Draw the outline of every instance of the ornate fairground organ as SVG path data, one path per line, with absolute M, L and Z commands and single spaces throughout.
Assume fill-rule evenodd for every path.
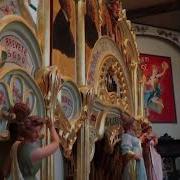
M 39 179 L 47 180 L 54 179 L 76 179 L 80 180 L 93 179 L 107 179 L 111 177 L 115 179 L 120 178 L 121 174 L 122 164 L 119 145 L 123 131 L 122 124 L 122 113 L 126 113 L 138 119 L 143 118 L 143 84 L 141 80 L 141 73 L 139 67 L 139 56 L 135 40 L 135 36 L 132 30 L 131 23 L 126 18 L 126 12 L 122 7 L 120 0 L 74 0 L 34 1 L 10 0 L 6 1 L 0 0 L 0 95 L 0 145 L 3 149 L 0 155 L 1 168 L 5 157 L 9 151 L 12 144 L 9 128 L 13 117 L 7 110 L 17 102 L 22 101 L 30 105 L 31 110 L 31 114 L 37 114 L 43 116 L 49 116 L 57 128 L 61 142 L 59 152 L 43 161 L 41 170 L 38 175 Z M 45 128 L 44 133 L 45 136 L 42 140 L 42 146 L 50 141 L 50 136 Z

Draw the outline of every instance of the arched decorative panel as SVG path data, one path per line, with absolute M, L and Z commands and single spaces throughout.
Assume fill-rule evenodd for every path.
M 37 114 L 35 115 L 45 116 L 45 106 L 43 97 L 39 88 L 36 84 L 35 82 L 29 74 L 25 71 L 21 69 L 18 69 L 10 68 L 3 72 L 5 73 L 0 73 L 0 108 L 6 110 L 7 110 L 17 102 L 21 101 L 26 103 L 30 106 L 31 110 L 31 114 Z M 0 136 L 4 136 L 0 138 L 0 139 L 4 138 L 4 139 L 8 138 L 8 134 L 7 134 L 7 138 L 4 133 L 5 132 L 7 133 L 7 121 L 2 120 L 4 121 L 0 121 Z
M 21 17 L 18 17 L 13 15 L 11 16 L 5 17 L 1 19 L 0 24 L 0 43 L 4 50 L 7 54 L 7 58 L 5 60 L 6 66 L 10 66 L 14 65 L 19 66 L 26 70 L 27 72 L 33 76 L 34 76 L 36 69 L 40 68 L 42 63 L 41 61 L 42 59 L 40 47 L 35 35 L 33 29 L 32 30 Z M 2 63 L 1 59 L 0 63 Z M 11 63 L 11 65 L 8 64 Z
M 59 103 L 66 118 L 69 120 L 77 119 L 80 115 L 82 106 L 81 97 L 80 93 L 75 83 L 72 82 L 74 81 L 68 80 L 64 82 L 61 90 L 57 97 L 58 99 L 58 103 Z
M 111 103 L 108 105 L 117 105 L 123 109 L 121 110 L 127 111 L 133 114 L 134 112 L 133 105 L 132 88 L 132 84 L 131 77 L 128 73 L 128 70 L 124 62 L 122 53 L 116 45 L 111 39 L 106 37 L 103 37 L 97 41 L 92 52 L 90 65 L 87 76 L 87 82 L 90 86 L 93 84 L 95 88 L 95 92 L 100 100 L 106 103 Z M 121 100 L 120 99 L 124 99 L 121 101 L 130 107 L 124 109 L 123 105 L 120 106 Z M 115 87 L 108 87 L 108 84 Z M 114 84 L 109 84 L 109 80 Z M 118 100 L 118 96 L 119 97 L 119 103 Z M 111 79 L 109 79 L 110 77 L 111 75 Z M 115 99 L 115 101 L 112 100 Z

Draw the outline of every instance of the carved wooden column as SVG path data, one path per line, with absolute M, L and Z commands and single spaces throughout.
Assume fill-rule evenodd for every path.
M 41 173 L 42 180 L 53 180 L 54 178 L 54 158 L 52 154 L 51 156 L 47 157 L 45 161 L 45 164 L 42 166 L 44 166 Z M 46 127 L 45 133 L 46 137 L 45 142 L 46 140 L 45 144 L 47 144 L 45 145 L 50 144 L 51 140 L 50 135 L 50 133 Z M 51 108 L 53 107 L 49 107 L 49 103 L 46 103 L 47 112 L 47 116 L 51 118 L 53 118 L 52 110 Z
M 84 86 L 86 82 L 85 67 L 85 0 L 77 0 L 75 1 L 76 13 L 76 81 L 78 86 Z M 83 123 L 79 136 L 77 140 L 77 165 L 76 180 L 87 180 L 88 178 L 87 168 L 86 163 L 89 160 L 85 157 L 89 157 L 87 155 L 86 147 L 88 143 L 88 139 L 89 133 L 87 121 L 85 120 Z M 85 163 L 85 158 L 86 160 L 86 162 Z
M 61 83 L 61 79 L 60 74 L 57 67 L 55 66 L 50 66 L 52 67 L 47 67 L 38 71 L 36 75 L 36 81 L 40 88 L 44 98 L 46 110 L 46 114 L 50 119 L 52 122 L 53 123 L 54 123 L 55 115 L 55 111 L 57 104 L 57 96 L 59 92 L 61 87 L 62 87 Z M 54 175 L 54 155 L 51 155 L 43 161 L 41 172 L 41 180 L 52 180 L 55 178 Z M 43 145 L 46 145 L 50 143 L 51 141 L 50 133 L 47 127 L 44 131 L 45 137 L 45 139 L 43 139 Z
M 37 26 L 37 32 L 40 45 L 40 46 L 42 50 L 42 56 L 43 62 L 41 63 L 45 66 L 49 66 L 50 64 L 50 34 L 51 36 L 50 27 L 50 23 L 52 23 L 48 20 L 50 20 L 50 1 L 39 1 L 37 16 L 38 17 Z
M 138 76 L 137 75 L 137 71 L 138 63 L 134 61 L 132 61 L 131 64 L 131 68 L 132 80 L 133 92 L 134 106 L 134 116 L 137 117 L 138 115 L 138 91 L 137 84 L 138 86 L 137 81 Z
M 85 73 L 85 17 L 85 0 L 76 0 L 76 81 L 79 86 L 81 86 L 85 85 L 86 78 Z
M 139 83 L 139 113 L 140 117 L 144 117 L 144 84 L 143 80 L 140 80 Z
M 50 65 L 50 20 L 49 22 L 50 16 L 50 1 L 39 1 L 37 12 L 37 18 L 38 16 L 37 23 L 37 33 L 38 39 L 42 52 L 42 60 L 43 58 L 42 64 L 44 67 Z M 54 179 L 54 157 L 55 156 L 51 155 L 42 163 L 41 178 L 41 179 L 46 180 L 50 180 Z M 53 118 L 52 110 L 50 105 L 49 103 L 51 102 L 46 102 L 46 106 L 47 116 L 51 118 Z M 45 133 L 45 142 L 42 144 L 49 144 L 50 142 L 50 134 L 47 128 L 44 133 Z

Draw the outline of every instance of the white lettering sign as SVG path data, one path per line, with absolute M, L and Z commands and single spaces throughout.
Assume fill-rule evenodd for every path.
M 32 58 L 30 52 L 27 47 L 24 41 L 18 37 L 17 37 L 14 35 L 6 35 L 2 37 L 0 41 L 1 44 L 5 49 L 7 53 L 7 57 L 6 62 L 11 63 L 15 63 L 15 64 L 20 66 L 24 68 L 29 72 L 31 73 L 33 69 Z

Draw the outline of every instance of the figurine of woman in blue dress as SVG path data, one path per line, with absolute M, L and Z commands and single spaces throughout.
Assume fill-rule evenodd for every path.
M 121 146 L 122 152 L 124 159 L 124 168 L 122 176 L 122 180 L 147 180 L 147 177 L 144 162 L 142 154 L 141 140 L 140 139 L 136 137 L 135 128 L 135 122 L 134 118 L 130 117 L 128 118 L 124 124 L 125 133 L 122 136 Z

